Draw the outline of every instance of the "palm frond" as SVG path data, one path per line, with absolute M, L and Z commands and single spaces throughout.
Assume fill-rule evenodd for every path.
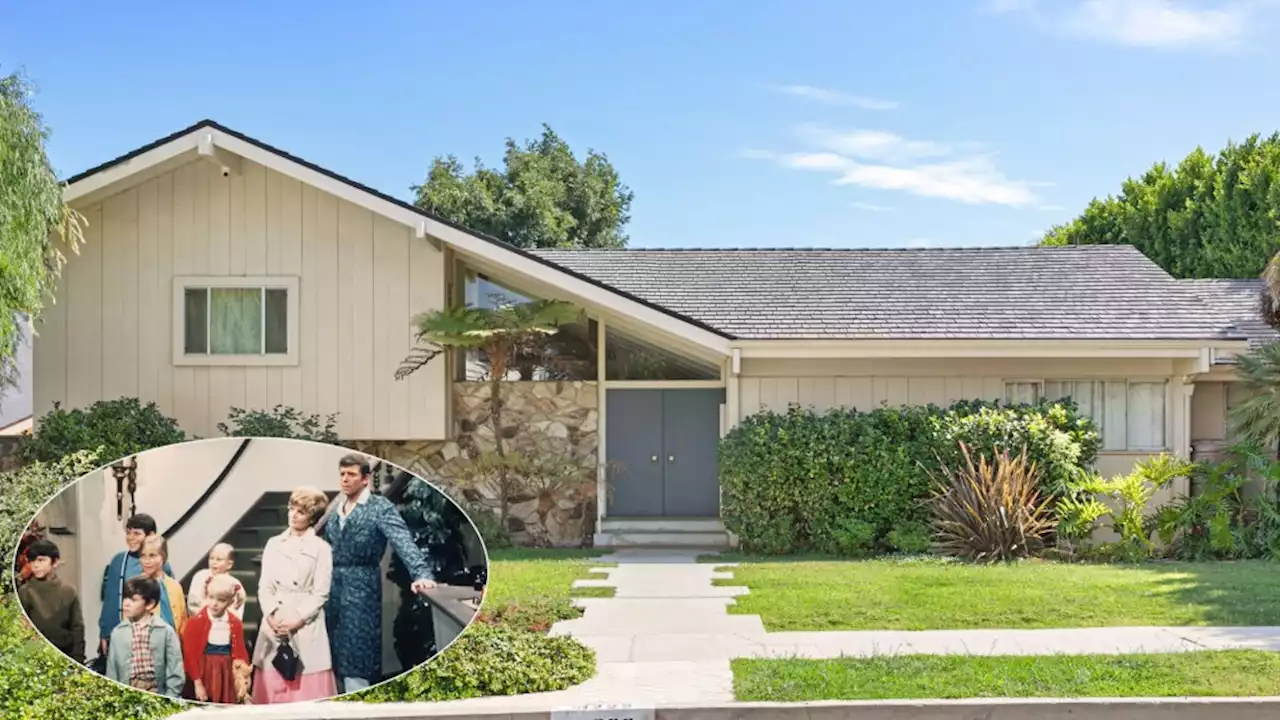
M 432 360 L 444 352 L 443 348 L 435 347 L 418 347 L 411 350 L 395 372 L 395 380 L 402 380 L 426 365 Z
M 1280 434 L 1280 341 L 1276 341 L 1237 357 L 1238 377 L 1248 397 L 1230 411 L 1229 420 L 1232 426 L 1232 436 L 1247 444 L 1259 447 L 1269 447 Z
M 463 307 L 459 306 L 422 313 L 415 316 L 412 322 L 417 331 L 417 341 L 447 348 L 468 349 L 482 347 L 488 338 L 484 333 L 494 326 L 493 310 Z

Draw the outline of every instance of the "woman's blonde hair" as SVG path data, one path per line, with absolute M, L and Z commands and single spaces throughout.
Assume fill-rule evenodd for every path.
M 235 598 L 239 584 L 232 576 L 225 574 L 211 575 L 207 589 L 207 596 L 224 600 L 231 600 Z
M 167 539 L 163 536 L 158 534 L 147 536 L 144 540 L 140 549 L 144 551 L 149 547 L 155 547 L 158 553 L 163 557 L 165 561 L 168 561 Z
M 319 489 L 309 486 L 294 488 L 289 499 L 289 507 L 296 507 L 306 514 L 308 518 L 308 526 L 314 526 L 324 514 L 329 502 L 328 497 Z

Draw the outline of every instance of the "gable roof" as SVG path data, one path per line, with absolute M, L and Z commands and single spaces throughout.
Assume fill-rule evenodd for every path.
M 1185 340 L 1242 340 L 1190 287 L 1176 280 L 1131 246 L 1100 245 L 1076 247 L 1010 247 L 921 249 L 597 250 L 537 250 L 543 258 L 693 318 L 739 339 L 784 339 Z
M 206 119 L 68 178 L 63 196 L 73 199 L 83 193 L 166 162 L 195 149 L 201 138 L 207 136 L 219 147 L 358 203 L 374 211 L 415 227 L 420 237 L 428 233 L 461 251 L 490 258 L 502 265 L 537 277 L 578 296 L 604 300 L 609 309 L 651 324 L 659 323 L 683 338 L 727 354 L 728 336 L 696 319 L 604 283 L 496 238 L 474 231 L 223 125 L 211 119 Z
M 1181 281 L 1193 290 L 1205 303 L 1220 324 L 1234 326 L 1249 342 L 1249 349 L 1253 350 L 1267 343 L 1280 339 L 1280 333 L 1268 325 L 1260 315 L 1259 300 L 1265 283 L 1260 279 L 1189 279 Z M 1224 358 L 1221 364 L 1235 364 L 1231 358 Z
M 70 199 L 99 189 L 195 150 L 202 141 L 265 165 L 415 228 L 419 237 L 433 235 L 462 253 L 550 285 L 623 316 L 670 331 L 682 339 L 727 355 L 730 340 L 794 339 L 1165 340 L 1239 340 L 1245 337 L 1221 323 L 1221 313 L 1210 309 L 1195 289 L 1174 279 L 1129 246 L 888 250 L 526 250 L 464 227 L 215 122 L 204 120 L 69 178 L 66 194 Z

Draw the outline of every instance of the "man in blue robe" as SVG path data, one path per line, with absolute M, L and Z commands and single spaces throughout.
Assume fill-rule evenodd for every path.
M 350 454 L 339 461 L 341 493 L 323 521 L 322 537 L 332 546 L 333 572 L 330 594 L 325 606 L 326 624 L 332 651 L 333 668 L 342 694 L 368 688 L 382 678 L 382 589 L 381 562 L 388 544 L 414 580 L 411 586 L 413 592 L 420 594 L 435 586 L 433 575 L 424 554 L 415 544 L 406 524 L 393 503 L 370 490 L 371 470 L 368 461 L 362 455 Z
M 153 517 L 143 512 L 130 517 L 125 523 L 125 541 L 127 550 L 117 553 L 106 566 L 100 591 L 102 603 L 98 621 L 100 637 L 99 650 L 101 657 L 106 658 L 108 640 L 113 630 L 123 620 L 122 593 L 125 580 L 143 574 L 140 559 L 141 548 L 146 538 L 157 534 L 157 524 Z M 172 570 L 167 560 L 163 567 L 165 574 L 172 576 Z

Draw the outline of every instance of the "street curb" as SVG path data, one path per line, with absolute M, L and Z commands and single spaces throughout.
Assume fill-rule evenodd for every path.
M 1273 720 L 1280 717 L 1280 697 L 1252 698 L 1090 698 L 1086 699 L 1008 698 L 952 700 L 910 700 L 729 703 L 591 711 L 571 707 L 560 711 L 513 711 L 509 709 L 455 710 L 432 703 L 300 703 L 290 706 L 229 707 L 205 708 L 180 714 L 174 719 L 317 720 L 464 720 L 470 718 L 487 718 L 493 720 L 612 720 L 821 720 L 1066 720 L 1199 720 L 1210 716 L 1216 720 Z

